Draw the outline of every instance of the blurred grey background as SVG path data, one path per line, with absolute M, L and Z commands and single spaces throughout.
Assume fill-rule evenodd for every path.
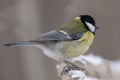
M 96 55 L 101 56 L 107 59 L 114 60 L 116 60 L 120 58 L 120 46 L 119 48 L 120 42 L 120 30 L 120 11 L 119 7 L 120 0 L 0 0 L 0 44 L 8 42 L 27 40 L 32 39 L 41 34 L 51 30 L 64 23 L 68 22 L 75 17 L 82 14 L 88 14 L 94 17 L 97 25 L 100 29 L 97 31 L 94 43 L 86 54 L 90 53 L 94 53 Z M 56 80 L 56 66 L 55 68 L 56 62 L 43 55 L 41 50 L 33 47 L 9 47 L 11 48 L 4 47 L 0 47 L 0 80 Z

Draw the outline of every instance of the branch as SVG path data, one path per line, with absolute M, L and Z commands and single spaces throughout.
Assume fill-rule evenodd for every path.
M 72 63 L 75 63 L 73 64 L 78 65 L 76 66 L 85 70 L 71 70 L 67 72 L 66 72 L 62 75 L 61 76 L 61 72 L 63 72 L 63 68 L 67 65 L 64 63 L 59 64 L 55 67 L 57 68 L 58 76 L 58 80 L 119 80 L 120 78 L 120 61 L 115 61 L 115 62 L 103 59 L 103 58 L 97 56 L 91 55 L 88 55 L 84 56 L 80 56 L 76 58 L 72 59 Z

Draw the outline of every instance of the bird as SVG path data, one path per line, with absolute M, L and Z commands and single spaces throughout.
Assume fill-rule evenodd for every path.
M 12 42 L 3 44 L 3 46 L 11 47 L 12 46 L 33 46 L 41 49 L 42 51 L 43 49 L 43 53 L 50 58 L 51 58 L 58 61 L 68 61 L 66 60 L 71 59 L 78 56 L 82 55 L 87 52 L 89 48 L 93 42 L 95 36 L 96 30 L 99 28 L 96 25 L 96 23 L 93 17 L 89 15 L 80 15 L 74 18 L 70 21 L 69 22 L 64 24 L 60 26 L 54 30 L 47 32 L 43 34 L 42 34 L 36 38 L 31 40 L 25 41 Z

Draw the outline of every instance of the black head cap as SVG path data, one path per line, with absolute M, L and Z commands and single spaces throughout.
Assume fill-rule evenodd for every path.
M 94 18 L 89 15 L 81 15 L 79 16 L 82 22 L 88 30 L 95 34 L 96 28 L 97 30 L 96 24 Z

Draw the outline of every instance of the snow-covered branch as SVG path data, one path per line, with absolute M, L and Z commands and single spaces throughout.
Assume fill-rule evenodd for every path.
M 58 76 L 58 80 L 119 80 L 120 78 L 120 63 L 119 59 L 118 61 L 112 61 L 106 60 L 100 57 L 92 55 L 93 54 L 91 54 L 84 56 L 85 55 L 81 56 L 80 56 L 76 58 L 72 59 L 72 62 L 76 65 L 82 69 L 85 69 L 83 70 L 70 70 L 67 72 L 65 72 L 62 76 L 61 73 L 63 70 L 63 69 L 66 65 L 67 64 L 63 63 L 57 65 Z

